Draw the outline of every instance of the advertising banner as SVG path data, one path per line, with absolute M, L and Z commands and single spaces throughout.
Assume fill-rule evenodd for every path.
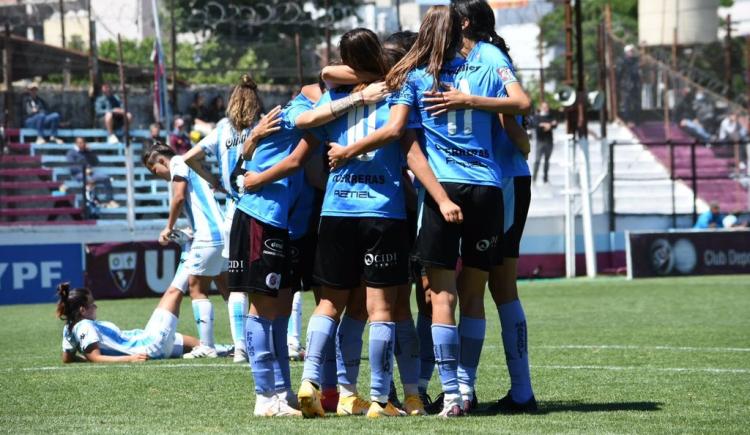
M 139 297 L 159 296 L 165 292 L 173 278 L 180 258 L 180 247 L 172 243 L 164 247 L 155 241 L 143 242 L 97 244 L 87 245 L 86 250 L 87 265 L 85 282 L 87 287 L 93 291 L 95 298 L 108 299 L 115 299 Z
M 626 237 L 628 278 L 633 278 L 666 276 L 710 275 L 727 274 L 750 274 L 750 230 L 709 230 L 703 231 L 662 232 L 657 233 L 629 232 Z
M 70 281 L 73 286 L 81 286 L 83 282 L 83 248 L 81 244 L 56 244 L 52 245 L 24 245 L 0 246 L 0 305 L 28 303 L 45 303 L 57 301 L 56 288 L 59 283 L 65 281 Z

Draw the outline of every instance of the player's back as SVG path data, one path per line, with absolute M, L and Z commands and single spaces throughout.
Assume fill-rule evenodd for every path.
M 224 219 L 223 214 L 210 186 L 204 179 L 187 166 L 181 156 L 174 156 L 170 161 L 170 171 L 172 178 L 179 177 L 186 181 L 188 193 L 185 198 L 184 211 L 193 230 L 193 247 L 220 246 L 224 243 L 224 233 L 221 226 Z
M 405 218 L 405 209 L 403 193 L 400 180 L 403 157 L 399 142 L 392 142 L 378 149 L 352 159 L 342 166 L 331 171 L 328 178 L 322 211 L 322 215 L 339 216 Z M 350 110 L 346 115 L 332 121 L 325 125 L 313 130 L 313 134 L 322 141 L 335 142 L 343 146 L 348 146 L 365 137 L 387 123 L 390 113 L 387 101 L 374 104 L 370 104 Z M 350 89 L 342 88 L 328 91 L 317 104 L 320 106 L 350 95 Z
M 271 168 L 290 154 L 300 141 L 304 132 L 296 127 L 296 120 L 299 115 L 313 108 L 313 103 L 300 93 L 283 108 L 281 114 L 280 130 L 264 138 L 259 142 L 251 159 L 244 162 L 243 170 L 259 173 Z M 288 228 L 288 212 L 292 200 L 289 187 L 289 177 L 266 184 L 256 191 L 246 192 L 242 195 L 238 204 L 238 209 L 255 218 L 281 228 Z
M 391 100 L 392 104 L 406 103 L 408 101 L 419 109 L 425 134 L 428 159 L 438 179 L 443 182 L 453 182 L 500 186 L 500 170 L 493 158 L 492 135 L 492 121 L 498 115 L 488 112 L 470 109 L 452 110 L 438 116 L 434 116 L 426 110 L 427 106 L 423 101 L 425 92 L 433 90 L 433 76 L 427 72 L 425 67 L 420 67 L 409 73 L 405 85 Z M 442 85 L 450 85 L 467 94 L 483 96 L 496 97 L 502 89 L 502 81 L 496 71 L 488 67 L 477 64 L 468 63 L 462 58 L 456 57 L 444 65 L 441 71 L 440 78 Z
M 221 183 L 223 188 L 233 196 L 237 198 L 238 192 L 232 178 L 232 174 L 242 154 L 242 146 L 252 130 L 248 128 L 238 132 L 232 125 L 229 119 L 225 117 L 220 120 L 216 125 L 215 129 L 198 143 L 206 154 L 213 156 L 217 159 Z

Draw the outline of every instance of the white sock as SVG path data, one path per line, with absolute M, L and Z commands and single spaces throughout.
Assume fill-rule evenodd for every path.
M 214 346 L 214 336 L 213 329 L 214 317 L 213 306 L 209 299 L 198 299 L 192 301 L 192 305 L 194 317 L 199 336 L 200 344 L 213 348 Z
M 357 395 L 357 389 L 356 385 L 350 384 L 341 384 L 339 385 L 340 389 L 340 397 L 347 397 Z
M 245 321 L 248 311 L 248 297 L 246 293 L 242 292 L 231 292 L 227 301 L 228 313 L 229 313 L 230 327 L 235 349 L 245 350 Z
M 287 343 L 296 347 L 300 346 L 301 327 L 302 319 L 302 292 L 299 291 L 294 294 L 292 306 L 292 310 L 288 324 L 287 337 Z

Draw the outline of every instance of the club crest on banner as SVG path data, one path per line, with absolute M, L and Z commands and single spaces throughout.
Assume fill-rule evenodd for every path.
M 109 253 L 109 271 L 114 283 L 119 290 L 124 293 L 128 291 L 134 279 L 137 265 L 137 256 L 136 252 L 118 252 L 118 253 Z

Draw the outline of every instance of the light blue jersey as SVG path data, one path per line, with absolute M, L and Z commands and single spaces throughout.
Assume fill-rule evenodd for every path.
M 141 329 L 123 331 L 111 322 L 84 319 L 77 322 L 70 331 L 66 324 L 63 329 L 63 339 L 62 343 L 63 351 L 72 353 L 79 352 L 83 353 L 94 344 L 98 345 L 101 354 L 110 356 L 131 355 L 146 353 L 148 348 L 154 344 L 156 337 Z
M 281 119 L 279 131 L 261 140 L 258 145 L 252 159 L 244 162 L 243 168 L 248 171 L 260 173 L 272 167 L 289 155 L 302 138 L 303 130 L 296 128 L 296 120 L 299 115 L 313 108 L 313 103 L 301 93 L 284 106 L 280 115 Z M 288 228 L 288 220 L 292 199 L 289 188 L 289 177 L 267 184 L 256 191 L 243 193 L 236 208 L 265 223 L 284 229 Z
M 193 239 L 192 246 L 198 248 L 205 247 L 220 246 L 224 245 L 224 232 L 222 228 L 224 217 L 219 205 L 209 184 L 195 172 L 187 166 L 181 156 L 175 156 L 170 160 L 169 167 L 172 180 L 181 179 L 186 181 L 188 193 L 185 199 L 184 211 L 193 230 Z M 171 195 L 171 182 L 170 184 L 170 197 Z
M 288 227 L 289 236 L 290 240 L 297 240 L 305 236 L 309 230 L 315 195 L 314 188 L 307 182 L 304 171 L 299 171 L 289 177 L 290 187 L 289 191 L 292 196 L 289 214 Z
M 530 176 L 530 170 L 527 162 L 523 155 L 512 142 L 504 129 L 501 128 L 498 121 L 497 129 L 498 133 L 494 136 L 495 156 L 504 177 L 526 176 Z M 509 68 L 515 74 L 515 69 L 509 57 L 497 47 L 489 43 L 479 41 L 474 47 L 467 57 L 468 62 L 480 63 L 495 69 Z M 521 126 L 523 121 L 522 116 L 517 116 L 516 119 Z M 504 88 L 501 97 L 507 96 L 507 92 Z
M 252 130 L 247 128 L 238 133 L 227 118 L 223 118 L 217 123 L 216 128 L 198 143 L 205 154 L 215 157 L 217 159 L 222 187 L 226 190 L 233 199 L 237 200 L 240 196 L 231 178 L 232 173 L 242 154 L 242 146 Z
M 403 191 L 401 185 L 401 171 L 403 159 L 400 144 L 396 141 L 350 160 L 344 165 L 330 172 L 327 183 L 321 216 L 360 217 L 375 217 L 401 219 L 406 217 Z M 324 142 L 335 142 L 343 146 L 351 145 L 386 124 L 390 115 L 388 104 L 384 101 L 377 104 L 371 104 L 351 110 L 346 115 L 312 131 L 317 138 Z M 349 95 L 348 90 L 332 90 L 323 95 L 317 105 L 323 105 Z
M 433 89 L 433 77 L 427 72 L 424 66 L 410 72 L 402 88 L 389 98 L 390 105 L 402 104 L 418 108 L 421 116 L 425 135 L 427 158 L 438 180 L 442 182 L 484 185 L 501 187 L 501 171 L 494 158 L 492 131 L 492 121 L 498 117 L 493 113 L 472 109 L 450 111 L 437 117 L 430 115 L 423 100 L 424 93 Z M 507 70 L 500 71 L 483 65 L 468 63 L 462 57 L 457 57 L 444 64 L 440 74 L 440 80 L 445 85 L 449 84 L 467 94 L 492 97 L 500 96 L 504 88 L 504 81 L 508 83 L 515 80 L 514 74 Z

